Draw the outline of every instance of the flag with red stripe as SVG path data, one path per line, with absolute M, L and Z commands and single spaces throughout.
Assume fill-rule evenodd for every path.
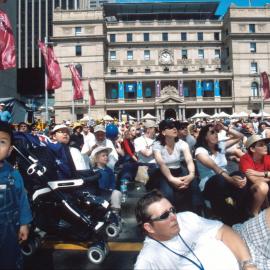
M 78 71 L 74 65 L 70 64 L 69 67 L 70 70 L 72 75 L 72 79 L 74 91 L 73 98 L 75 100 L 83 99 L 83 89 L 81 80 L 80 75 Z
M 90 83 L 90 80 L 88 80 L 89 97 L 89 102 L 90 106 L 92 106 L 96 104 L 96 100 L 95 99 L 93 90 Z

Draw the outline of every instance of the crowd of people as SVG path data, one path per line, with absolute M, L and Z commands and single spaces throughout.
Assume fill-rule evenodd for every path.
M 254 224 L 263 223 L 262 230 L 266 241 L 270 242 L 269 222 L 269 210 L 262 211 L 269 207 L 270 157 L 268 153 L 268 142 L 270 142 L 270 123 L 256 118 L 247 120 L 209 120 L 205 119 L 194 122 L 186 122 L 173 119 L 166 119 L 159 122 L 149 118 L 141 122 L 113 122 L 85 123 L 65 121 L 59 124 L 53 124 L 43 129 L 37 124 L 29 125 L 23 122 L 13 126 L 14 131 L 35 136 L 55 153 L 58 166 L 57 179 L 69 179 L 89 170 L 100 173 L 99 182 L 100 194 L 111 202 L 112 210 L 121 217 L 121 205 L 127 200 L 129 183 L 141 177 L 142 168 L 147 176 L 144 182 L 146 190 L 150 193 L 154 191 L 153 200 L 148 198 L 144 205 L 137 204 L 136 216 L 139 224 L 148 237 L 146 243 L 150 247 L 141 252 L 135 268 L 140 269 L 174 268 L 178 261 L 167 259 L 176 254 L 186 268 L 177 267 L 181 269 L 193 269 L 194 265 L 200 269 L 237 269 L 234 259 L 240 262 L 242 269 L 270 269 L 270 250 L 264 251 L 259 259 L 254 254 L 242 233 L 242 229 L 236 233 L 237 229 L 231 230 L 228 226 L 253 220 Z M 188 240 L 191 236 L 197 238 L 206 241 L 208 237 L 225 243 L 227 249 L 214 242 L 209 241 L 210 249 L 220 248 L 228 267 L 216 267 L 219 257 L 212 261 L 205 257 L 206 246 L 203 252 L 199 251 L 197 256 L 196 243 Z M 147 260 L 153 252 L 151 248 L 163 248 L 169 255 L 160 263 L 156 260 L 148 264 Z M 4 160 L 10 155 L 8 150 L 1 157 L 0 174 L 6 166 Z M 189 212 L 220 220 L 210 222 Z M 171 230 L 168 235 L 163 235 L 162 225 L 169 226 Z M 2 128 L 6 122 L 1 122 L 0 135 L 5 136 L 6 129 Z M 32 221 L 29 213 L 27 222 L 20 223 L 22 227 Z M 0 187 L 7 186 L 6 180 L 0 179 Z M 183 244 L 175 249 L 175 241 L 179 242 L 179 237 Z M 255 268 L 258 263 L 267 265 L 263 268 Z M 26 238 L 26 233 L 20 233 L 22 241 Z M 8 210 L 2 208 L 0 214 L 6 214 Z M 234 165 L 234 171 L 229 168 L 228 163 Z M 176 216 L 175 212 L 189 211 Z M 162 226 L 156 231 L 155 223 Z M 0 247 L 0 256 L 5 251 Z M 231 258 L 228 249 L 234 254 Z M 3 138 L 1 144 L 9 139 Z M 24 189 L 20 179 L 20 188 Z M 0 188 L 0 194 L 6 189 Z M 167 240 L 172 242 L 167 246 Z M 8 144 L 12 145 L 12 138 Z M 182 229 L 186 231 L 183 236 Z M 232 240 L 236 246 L 231 245 Z

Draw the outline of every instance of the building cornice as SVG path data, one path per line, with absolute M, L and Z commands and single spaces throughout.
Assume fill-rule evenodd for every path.
M 105 24 L 105 22 L 102 18 L 102 20 L 60 20 L 62 21 L 55 20 L 51 23 L 54 25 L 81 25 L 98 24 Z

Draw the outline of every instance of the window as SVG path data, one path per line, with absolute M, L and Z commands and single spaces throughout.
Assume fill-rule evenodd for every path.
M 165 73 L 169 73 L 169 68 L 167 67 L 165 67 L 163 71 Z
M 182 49 L 181 53 L 182 59 L 188 59 L 188 53 L 187 49 Z
M 80 76 L 81 79 L 82 77 L 82 65 L 81 64 L 77 64 L 75 67 L 77 70 Z
M 218 32 L 214 32 L 214 40 L 219 41 L 220 39 L 220 33 Z
M 150 50 L 144 50 L 144 60 L 150 60 Z
M 257 73 L 258 69 L 257 64 L 256 62 L 252 62 L 250 65 L 250 73 L 255 74 L 253 73 Z
M 249 33 L 255 33 L 255 24 L 249 24 Z
M 145 69 L 145 74 L 150 74 L 151 72 L 152 71 L 148 68 Z
M 127 60 L 133 60 L 133 51 L 127 51 Z
M 252 53 L 256 53 L 256 43 L 255 42 L 251 42 L 250 45 L 250 52 Z
M 144 33 L 144 41 L 147 42 L 150 40 L 149 35 L 149 33 Z
M 131 33 L 127 33 L 127 42 L 132 42 L 133 40 L 132 34 Z
M 225 35 L 227 36 L 229 33 L 228 29 L 225 30 Z
M 114 34 L 110 34 L 110 42 L 114 43 L 115 41 L 116 43 L 116 35 Z
M 110 51 L 110 60 L 116 60 L 116 51 Z
M 230 52 L 229 47 L 226 47 L 226 56 L 229 57 L 230 56 Z
M 198 31 L 197 36 L 198 41 L 203 41 L 203 32 L 199 32 Z
M 198 51 L 198 55 L 199 59 L 204 59 L 204 49 L 199 49 Z
M 81 56 L 82 54 L 82 49 L 81 45 L 76 45 L 75 48 L 75 55 L 77 56 Z
M 220 59 L 220 50 L 219 49 L 215 49 L 215 59 Z
M 168 41 L 168 33 L 162 33 L 162 41 Z
M 133 74 L 133 69 L 129 68 L 128 70 L 128 74 Z
M 251 87 L 251 96 L 256 97 L 260 96 L 259 95 L 259 92 L 258 83 L 256 82 L 252 82 Z
M 75 34 L 76 36 L 82 34 L 82 28 L 80 27 L 75 27 Z
M 115 75 L 116 73 L 116 69 L 111 69 L 111 75 Z
M 181 32 L 181 39 L 182 41 L 186 41 L 187 39 L 187 33 L 185 32 Z

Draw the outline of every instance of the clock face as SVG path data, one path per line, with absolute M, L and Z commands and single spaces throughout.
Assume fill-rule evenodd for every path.
M 165 51 L 161 53 L 160 58 L 160 62 L 163 64 L 171 64 L 172 60 L 172 56 L 171 55 L 168 51 Z

